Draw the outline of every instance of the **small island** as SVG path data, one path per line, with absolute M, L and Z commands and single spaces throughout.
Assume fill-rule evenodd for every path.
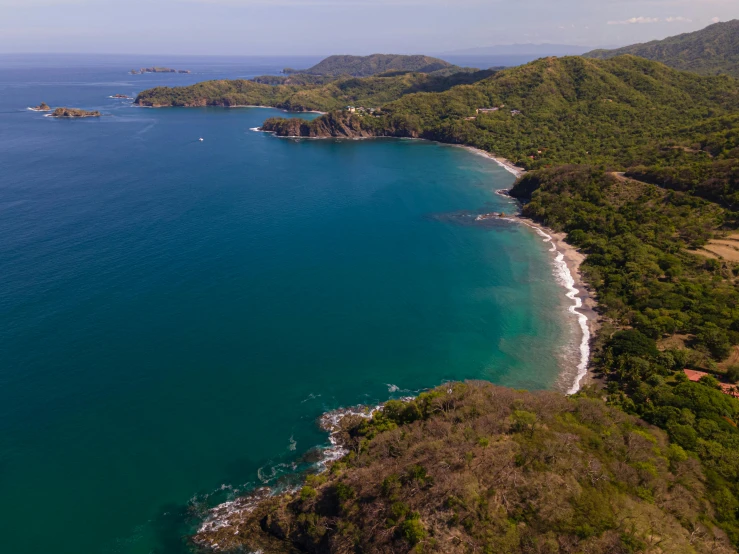
M 131 70 L 130 74 L 137 75 L 137 74 L 154 73 L 170 73 L 189 74 L 192 72 L 189 70 L 180 70 L 164 67 L 151 67 L 149 68 L 142 68 L 137 70 L 135 69 Z
M 81 109 L 61 107 L 56 109 L 48 116 L 58 118 L 75 118 L 96 117 L 100 117 L 101 113 L 98 111 L 89 111 Z
M 132 99 L 132 97 L 122 94 L 114 94 L 116 95 L 112 95 L 111 98 L 118 99 Z
M 41 104 L 35 107 L 29 108 L 29 110 L 42 112 L 51 111 L 51 108 L 44 102 L 41 103 Z

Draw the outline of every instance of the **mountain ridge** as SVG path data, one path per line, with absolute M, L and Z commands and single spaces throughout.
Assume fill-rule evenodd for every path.
M 598 49 L 585 53 L 584 57 L 606 59 L 625 54 L 634 55 L 663 63 L 676 69 L 710 75 L 727 74 L 739 78 L 739 19 L 726 22 L 716 23 L 696 32 L 686 33 L 660 40 L 637 44 L 611 50 Z
M 390 71 L 406 71 L 422 73 L 429 73 L 453 67 L 454 65 L 438 58 L 422 55 L 373 54 L 368 56 L 340 55 L 331 55 L 310 68 L 298 72 L 313 75 L 336 76 L 349 75 L 356 77 L 366 77 L 376 75 Z

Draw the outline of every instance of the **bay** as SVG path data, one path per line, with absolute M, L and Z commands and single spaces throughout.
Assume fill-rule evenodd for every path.
M 201 59 L 146 60 L 110 57 L 0 56 L 0 493 L 0 530 L 4 553 L 185 553 L 185 537 L 206 507 L 293 473 L 301 454 L 327 441 L 314 422 L 326 410 L 409 395 L 449 380 L 482 379 L 529 390 L 554 387 L 575 335 L 562 288 L 553 280 L 549 248 L 531 229 L 512 223 L 472 224 L 476 213 L 512 210 L 512 203 L 494 192 L 511 184 L 514 177 L 488 159 L 461 149 L 417 140 L 334 141 L 285 140 L 251 130 L 278 109 L 141 109 L 109 96 L 135 93 L 150 86 L 187 84 L 208 78 L 247 77 L 308 65 L 308 59 Z M 59 122 L 25 109 L 41 102 L 103 111 L 100 118 Z M 157 64 L 195 70 L 192 75 L 127 75 L 127 69 Z

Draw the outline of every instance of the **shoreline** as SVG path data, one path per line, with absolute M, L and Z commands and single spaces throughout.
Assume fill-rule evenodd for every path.
M 554 268 L 553 275 L 558 284 L 566 290 L 566 296 L 573 302 L 567 312 L 576 316 L 582 336 L 579 345 L 580 356 L 576 366 L 577 371 L 571 385 L 562 386 L 561 379 L 571 377 L 566 367 L 562 367 L 557 388 L 563 388 L 568 395 L 575 394 L 584 386 L 592 383 L 597 379 L 590 368 L 590 345 L 601 325 L 594 292 L 583 277 L 579 268 L 586 257 L 573 246 L 566 242 L 566 234 L 557 232 L 519 214 L 505 219 L 521 223 L 532 229 L 547 242 L 551 243 L 552 247 L 550 251 L 554 254 L 553 264 Z M 518 167 L 509 160 L 472 146 L 443 143 L 438 141 L 428 141 L 443 145 L 460 148 L 493 161 L 518 179 L 526 174 L 526 170 Z M 322 140 L 328 138 L 340 139 L 344 137 L 281 137 L 277 138 L 309 139 Z M 508 189 L 501 189 L 494 192 L 507 196 L 520 207 L 520 202 L 508 195 Z M 361 137 L 347 140 L 362 140 L 395 137 Z M 252 131 L 274 134 L 274 131 L 263 131 L 260 126 L 252 129 Z M 409 139 L 413 140 L 428 140 L 426 139 Z
M 594 292 L 583 276 L 580 267 L 586 256 L 575 247 L 566 242 L 566 233 L 554 231 L 520 214 L 512 216 L 509 220 L 521 223 L 535 231 L 546 242 L 551 244 L 550 251 L 553 255 L 554 277 L 558 284 L 566 290 L 566 297 L 573 302 L 568 308 L 568 313 L 576 316 L 581 335 L 578 347 L 580 355 L 576 366 L 577 370 L 571 383 L 560 383 L 568 395 L 575 394 L 584 386 L 591 384 L 597 379 L 590 367 L 591 342 L 596 336 L 601 326 L 600 315 L 597 310 L 597 303 Z M 453 145 L 489 159 L 493 161 L 513 175 L 518 179 L 526 174 L 526 170 L 517 166 L 509 160 L 475 147 L 463 145 Z M 508 197 L 520 206 L 520 202 L 508 195 L 508 189 L 494 191 Z M 570 378 L 570 375 L 563 366 L 559 379 Z
M 535 222 L 529 218 L 518 214 L 514 219 L 534 230 L 544 241 L 551 244 L 550 252 L 554 255 L 554 275 L 557 282 L 567 290 L 566 296 L 572 301 L 572 305 L 568 308 L 568 312 L 577 317 L 582 336 L 579 344 L 580 358 L 577 365 L 577 373 L 574 377 L 574 382 L 568 386 L 566 394 L 571 395 L 577 392 L 584 386 L 591 384 L 597 379 L 590 367 L 590 345 L 601 326 L 600 315 L 597 311 L 597 303 L 594 292 L 584 279 L 580 267 L 586 256 L 575 247 L 566 242 L 566 233 L 558 232 Z M 560 377 L 571 377 L 563 373 Z
M 464 149 L 474 154 L 482 156 L 493 161 L 513 175 L 517 178 L 519 178 L 526 174 L 526 170 L 515 165 L 514 163 L 507 159 L 496 155 L 487 151 L 475 147 L 464 145 L 450 145 L 452 146 Z M 443 145 L 448 143 L 439 143 Z

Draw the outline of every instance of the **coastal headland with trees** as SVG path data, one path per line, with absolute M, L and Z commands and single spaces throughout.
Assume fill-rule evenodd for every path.
M 504 157 L 526 171 L 509 193 L 522 202 L 522 216 L 565 235 L 586 257 L 581 271 L 597 297 L 601 326 L 592 343 L 590 369 L 601 381 L 570 398 L 556 393 L 523 393 L 479 383 L 445 385 L 406 402 L 390 402 L 371 416 L 347 416 L 337 435 L 348 453 L 323 473 L 309 476 L 301 491 L 257 498 L 227 517 L 206 523 L 193 541 L 210 549 L 273 552 L 513 552 L 517 553 L 636 552 L 736 552 L 739 540 L 739 402 L 730 391 L 739 378 L 739 249 L 734 246 L 739 220 L 739 80 L 731 76 L 739 65 L 712 71 L 716 59 L 694 49 L 689 72 L 635 55 L 545 58 L 517 68 L 437 74 L 398 70 L 368 76 L 295 74 L 249 81 L 213 81 L 186 87 L 152 89 L 139 94 L 135 104 L 147 106 L 222 106 L 259 105 L 328 112 L 311 121 L 285 118 L 268 119 L 261 128 L 281 136 L 324 138 L 406 137 L 470 146 Z M 698 31 L 706 37 L 739 35 L 739 20 Z M 701 36 L 681 39 L 688 50 Z M 722 64 L 734 63 L 727 53 Z M 679 66 L 670 56 L 662 61 Z

